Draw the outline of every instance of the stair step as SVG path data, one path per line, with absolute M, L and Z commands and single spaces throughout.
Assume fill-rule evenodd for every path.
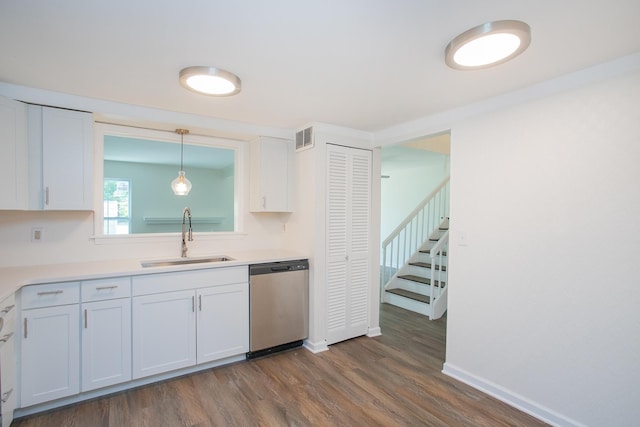
M 430 263 L 420 262 L 410 262 L 409 265 L 425 268 L 431 268 L 431 264 Z M 442 266 L 436 265 L 435 268 L 437 270 L 442 270 L 444 273 L 446 270 L 446 266 Z
M 398 278 L 412 281 L 417 282 L 428 285 L 431 285 L 431 281 L 430 279 L 419 276 L 413 275 L 399 275 Z M 445 282 L 441 282 L 435 281 L 435 286 L 443 287 L 445 286 Z
M 430 305 L 430 298 L 429 296 L 401 289 L 395 288 L 393 289 L 388 289 L 385 291 L 394 294 L 414 300 L 422 302 Z
M 431 250 L 429 249 L 422 249 L 418 251 L 421 253 L 431 254 Z M 443 251 L 440 253 L 444 256 L 448 255 L 447 254 L 447 251 Z

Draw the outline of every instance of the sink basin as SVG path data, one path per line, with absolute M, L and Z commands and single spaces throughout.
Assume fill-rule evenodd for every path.
M 142 261 L 141 264 L 142 267 L 154 267 L 175 266 L 193 264 L 207 263 L 211 263 L 229 261 L 233 261 L 234 259 L 230 257 L 226 256 L 215 256 L 213 257 L 185 258 L 174 259 L 164 260 Z

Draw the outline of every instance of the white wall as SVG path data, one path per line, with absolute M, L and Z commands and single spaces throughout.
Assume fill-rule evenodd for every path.
M 382 239 L 388 237 L 391 233 L 416 207 L 447 175 L 449 171 L 449 159 L 448 155 L 412 148 L 404 148 L 411 153 L 414 160 L 410 162 L 385 161 L 385 150 L 397 150 L 397 146 L 389 148 L 383 147 L 382 152 L 382 174 L 390 177 L 381 179 L 381 233 Z
M 452 127 L 451 184 L 452 241 L 450 264 L 449 309 L 445 371 L 559 425 L 632 426 L 640 420 L 640 285 L 640 103 L 640 72 L 635 72 L 468 119 Z M 456 241 L 465 232 L 469 245 L 459 246 Z

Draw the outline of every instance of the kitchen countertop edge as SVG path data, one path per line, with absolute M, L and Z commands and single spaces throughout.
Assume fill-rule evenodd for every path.
M 289 251 L 275 250 L 264 250 L 260 251 L 230 252 L 223 255 L 234 259 L 229 261 L 202 263 L 155 267 L 142 267 L 141 263 L 149 259 L 131 259 L 88 261 L 84 262 L 36 265 L 0 268 L 0 302 L 24 286 L 60 282 L 90 280 L 124 276 L 132 276 L 185 271 L 218 268 L 303 259 L 309 259 L 303 254 Z M 196 258 L 222 256 L 218 254 L 189 257 Z M 173 257 L 166 260 L 175 260 L 180 258 Z

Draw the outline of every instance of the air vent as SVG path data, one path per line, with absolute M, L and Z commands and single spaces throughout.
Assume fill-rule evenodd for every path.
M 314 147 L 313 131 L 312 127 L 310 127 L 299 131 L 296 134 L 296 151 L 299 151 Z

